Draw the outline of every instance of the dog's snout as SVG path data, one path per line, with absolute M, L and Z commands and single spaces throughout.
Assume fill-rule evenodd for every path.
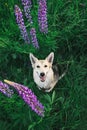
M 41 73 L 40 74 L 41 78 L 42 77 L 46 74 L 43 72 Z

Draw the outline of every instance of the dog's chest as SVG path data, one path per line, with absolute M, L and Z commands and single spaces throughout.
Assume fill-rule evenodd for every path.
M 41 81 L 37 83 L 40 88 L 49 88 L 51 83 L 51 79 L 50 81 L 41 82 Z

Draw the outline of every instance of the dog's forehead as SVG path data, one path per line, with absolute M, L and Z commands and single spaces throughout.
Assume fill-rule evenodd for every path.
M 41 65 L 42 64 L 46 63 L 46 60 L 40 60 Z
M 37 60 L 39 61 L 35 64 L 39 64 L 43 65 L 48 63 L 47 60 Z

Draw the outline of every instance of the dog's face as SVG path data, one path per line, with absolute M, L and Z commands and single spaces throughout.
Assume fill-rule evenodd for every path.
M 30 59 L 33 69 L 34 74 L 35 76 L 34 77 L 38 80 L 40 80 L 40 82 L 45 82 L 46 79 L 49 74 L 49 78 L 51 75 L 50 74 L 52 69 L 52 65 L 54 57 L 54 53 L 53 52 L 49 54 L 45 59 L 46 60 L 38 60 L 31 52 L 30 55 Z

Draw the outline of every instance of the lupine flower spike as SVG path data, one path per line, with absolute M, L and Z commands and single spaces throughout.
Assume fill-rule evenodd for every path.
M 30 13 L 30 12 L 32 5 L 31 0 L 21 0 L 22 2 L 23 7 L 24 5 L 24 10 L 26 18 L 27 18 L 31 25 L 32 23 L 33 25 L 32 17 Z M 36 35 L 36 31 L 35 28 L 31 28 L 30 30 L 31 42 L 32 42 L 34 47 L 39 48 L 37 39 Z
M 38 0 L 38 6 L 39 4 L 38 11 L 38 20 L 40 31 L 43 33 L 48 33 L 48 29 L 47 18 L 47 9 L 46 0 Z
M 12 97 L 13 93 L 13 90 L 10 89 L 9 86 L 1 81 L 0 82 L 0 91 L 4 94 L 9 97 Z
M 20 8 L 16 5 L 15 6 L 15 12 L 16 20 L 20 30 L 21 34 L 23 38 L 26 43 L 30 43 L 30 42 L 26 28 L 24 22 L 23 16 Z
M 44 115 L 44 107 L 39 101 L 38 99 L 37 101 L 37 98 L 31 90 L 30 88 L 29 90 L 29 88 L 25 86 L 11 81 L 5 80 L 4 80 L 6 83 L 12 86 L 17 90 L 19 94 L 26 103 L 31 107 L 33 111 L 35 111 L 38 115 L 43 117 Z
M 31 28 L 30 31 L 31 40 L 33 44 L 34 47 L 39 48 L 37 39 L 36 35 L 36 31 L 35 28 Z
M 24 10 L 26 18 L 27 18 L 31 25 L 33 23 L 32 18 L 30 11 L 32 6 L 31 0 L 21 0 L 22 2 L 23 7 L 24 5 Z

